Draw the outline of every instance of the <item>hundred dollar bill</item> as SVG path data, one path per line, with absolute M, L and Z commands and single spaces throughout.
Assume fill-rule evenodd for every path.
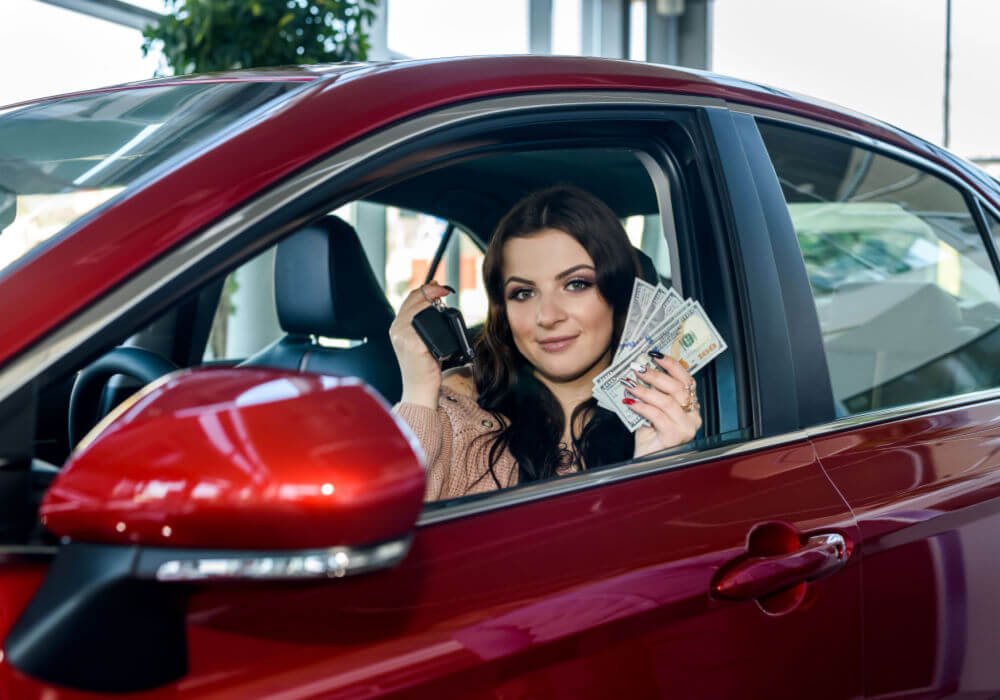
M 688 301 L 691 306 L 691 313 L 682 323 L 680 328 L 672 335 L 671 343 L 655 348 L 664 354 L 680 361 L 690 374 L 694 375 L 728 348 L 721 336 L 698 301 Z
M 612 364 L 634 348 L 647 321 L 654 310 L 665 301 L 667 289 L 661 284 L 657 284 L 654 288 L 636 277 L 636 284 L 633 288 L 632 302 L 636 301 L 638 288 L 638 282 L 653 288 L 648 300 L 642 308 L 630 302 L 624 327 L 612 360 Z M 643 287 L 642 292 L 649 291 Z
M 632 347 L 637 347 L 644 341 L 648 341 L 649 334 L 669 318 L 682 309 L 686 302 L 673 288 L 669 289 L 660 284 L 647 313 L 636 333 L 636 337 L 633 342 Z
M 647 354 L 648 350 L 664 345 L 663 339 L 672 338 L 682 326 L 686 310 L 690 308 L 690 303 L 686 303 L 682 309 L 662 324 L 643 340 L 642 346 L 636 348 L 595 378 L 593 393 L 600 404 L 617 414 L 628 429 L 633 432 L 646 423 L 645 419 L 624 404 L 623 399 L 630 396 L 622 379 L 636 380 L 642 369 L 656 372 L 659 368 Z
M 625 355 L 642 343 L 646 334 L 683 306 L 684 301 L 674 289 L 665 287 L 662 283 L 656 286 L 652 298 L 642 319 L 636 324 L 634 329 L 629 329 L 627 322 L 618 347 L 610 365 L 612 366 Z M 600 406 L 609 410 L 615 410 L 603 397 L 595 396 Z
M 634 322 L 633 309 L 637 307 L 630 303 L 628 318 L 618 346 L 611 362 L 611 367 L 642 342 L 645 331 L 653 329 L 651 323 L 658 324 L 685 303 L 677 292 L 659 283 L 654 289 L 651 299 L 647 305 L 645 313 L 638 322 Z M 604 397 L 595 394 L 599 405 L 609 410 L 615 410 Z M 633 289 L 633 302 L 637 297 L 636 292 L 638 284 Z M 636 278 L 637 283 L 648 284 Z
M 620 340 L 619 347 L 616 351 L 615 358 L 622 349 L 622 343 L 633 340 L 636 332 L 644 319 L 654 298 L 657 287 L 638 278 L 635 279 L 625 322 Z
M 641 381 L 641 374 L 638 370 L 654 371 L 660 369 L 647 355 L 649 350 L 656 350 L 681 362 L 693 375 L 725 350 L 727 346 L 699 303 L 688 299 L 679 311 L 673 314 L 654 329 L 644 338 L 645 342 L 597 377 L 594 382 L 594 396 L 598 398 L 598 402 L 616 413 L 631 432 L 644 425 L 645 420 L 621 401 L 629 395 L 625 390 L 624 378 Z

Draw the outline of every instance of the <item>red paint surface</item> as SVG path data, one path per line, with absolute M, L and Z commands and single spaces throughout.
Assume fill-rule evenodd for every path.
M 40 511 L 43 524 L 54 534 L 78 541 L 179 547 L 289 550 L 374 543 L 410 532 L 422 506 L 425 472 L 406 435 L 380 399 L 356 381 L 264 368 L 209 368 L 178 372 L 153 385 L 95 438 L 72 456 L 46 494 Z
M 996 586 L 1000 573 L 996 534 L 1000 529 L 1000 402 L 995 401 L 816 439 L 816 447 L 824 466 L 857 515 L 862 537 L 859 546 L 863 559 L 867 694 L 936 695 L 953 693 L 992 696 L 1000 689 L 1000 634 L 1000 613 Z
M 818 465 L 810 445 L 795 445 L 647 476 L 419 529 L 409 556 L 393 570 L 311 586 L 243 588 L 200 587 L 188 606 L 191 671 L 180 681 L 140 697 L 356 698 L 397 691 L 416 697 L 646 697 L 657 696 L 799 698 L 846 697 L 860 695 L 860 565 L 853 557 L 843 569 L 811 584 L 803 602 L 787 615 L 766 615 L 754 601 L 723 602 L 710 595 L 711 580 L 721 565 L 746 552 L 748 533 L 759 523 L 780 519 L 807 536 L 836 530 L 857 537 L 851 516 Z M 38 697 L 44 686 L 16 676 L 9 687 L 15 697 Z M 49 688 L 51 699 L 86 696 Z
M 711 97 L 798 114 L 856 130 L 921 155 L 950 169 L 950 165 L 922 142 L 892 128 L 819 103 L 737 81 L 648 64 L 585 58 L 522 57 L 443 59 L 367 66 L 326 77 L 287 97 L 281 108 L 145 189 L 115 203 L 72 233 L 53 242 L 27 262 L 0 278 L 0 296 L 19 301 L 7 309 L 0 333 L 0 362 L 4 362 L 96 298 L 160 255 L 262 190 L 335 149 L 388 124 L 428 110 L 478 98 L 518 93 L 563 90 L 640 90 Z M 53 270 L 59 270 L 59 284 L 53 284 Z

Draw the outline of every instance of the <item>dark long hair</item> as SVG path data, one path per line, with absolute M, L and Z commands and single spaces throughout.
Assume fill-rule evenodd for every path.
M 529 237 L 545 229 L 556 229 L 573 237 L 595 261 L 596 288 L 613 309 L 612 348 L 618 346 L 635 277 L 640 272 L 637 257 L 617 216 L 603 201 L 577 188 L 561 186 L 532 193 L 518 202 L 501 220 L 488 245 L 483 264 L 483 276 L 489 302 L 484 331 L 477 343 L 473 372 L 480 406 L 496 415 L 500 427 L 483 438 L 490 440 L 488 474 L 501 486 L 494 469 L 506 448 L 517 461 L 520 483 L 552 477 L 567 455 L 559 443 L 566 425 L 563 411 L 554 395 L 535 377 L 533 368 L 515 347 L 506 311 L 503 278 L 503 246 L 510 238 Z M 635 439 L 613 413 L 599 407 L 592 397 L 578 406 L 571 415 L 572 445 L 580 468 L 593 468 L 631 458 Z M 581 414 L 589 417 L 579 436 L 574 431 Z

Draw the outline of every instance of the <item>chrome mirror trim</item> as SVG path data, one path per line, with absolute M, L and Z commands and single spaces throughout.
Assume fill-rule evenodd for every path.
M 149 549 L 141 553 L 136 572 L 138 578 L 167 582 L 223 581 L 283 581 L 339 578 L 394 567 L 408 554 L 413 536 L 408 536 L 366 547 L 341 546 L 325 549 L 290 552 L 268 552 L 194 551 L 174 550 L 168 554 Z

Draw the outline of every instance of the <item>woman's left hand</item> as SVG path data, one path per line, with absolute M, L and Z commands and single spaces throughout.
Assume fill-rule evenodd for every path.
M 703 423 L 694 388 L 694 380 L 678 360 L 668 357 L 664 359 L 653 358 L 654 362 L 664 369 L 666 373 L 650 370 L 635 376 L 650 387 L 640 385 L 626 390 L 634 401 L 628 407 L 646 419 L 651 424 L 640 428 L 636 431 L 634 457 L 638 457 L 667 449 L 691 441 Z

